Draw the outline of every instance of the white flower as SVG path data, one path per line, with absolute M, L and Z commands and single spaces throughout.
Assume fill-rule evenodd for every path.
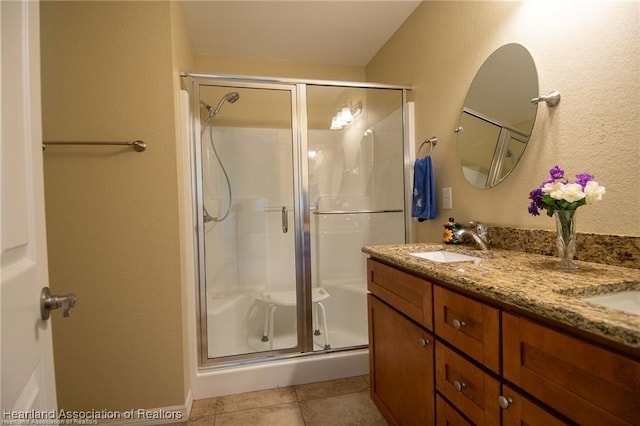
M 595 181 L 591 181 L 586 184 L 584 191 L 586 195 L 586 203 L 589 204 L 598 201 L 602 200 L 602 196 L 606 193 L 605 187 L 601 186 Z
M 572 183 L 565 177 L 563 169 L 556 165 L 550 170 L 548 179 L 544 181 L 540 187 L 536 188 L 529 193 L 529 197 L 530 203 L 528 207 L 528 211 L 531 215 L 535 216 L 539 215 L 539 210 L 546 210 L 548 216 L 552 216 L 556 210 L 575 210 L 579 207 L 588 204 L 601 200 L 606 191 L 604 187 L 600 186 L 595 180 L 595 176 L 588 173 L 580 173 L 575 176 L 575 181 Z
M 543 184 L 545 185 L 541 188 L 544 194 L 550 194 L 554 192 L 560 191 L 563 184 L 559 182 L 554 181 L 554 182 Z
M 570 203 L 578 201 L 586 197 L 586 195 L 583 191 L 581 185 L 576 183 L 568 183 L 554 182 L 543 185 L 545 186 L 542 189 L 544 193 L 548 193 L 553 199 L 560 200 L 564 200 Z

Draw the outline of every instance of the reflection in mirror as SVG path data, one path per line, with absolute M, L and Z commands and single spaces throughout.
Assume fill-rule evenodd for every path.
M 458 134 L 458 153 L 463 173 L 467 181 L 476 188 L 491 188 L 505 179 L 514 169 L 525 151 L 535 120 L 537 105 L 531 103 L 531 99 L 538 96 L 538 79 L 534 61 L 528 51 L 521 45 L 513 43 L 499 48 L 485 61 L 477 73 L 468 91 L 460 118 L 459 127 L 455 130 Z

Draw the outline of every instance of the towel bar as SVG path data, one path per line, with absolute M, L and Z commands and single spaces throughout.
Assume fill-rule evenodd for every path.
M 109 145 L 126 146 L 130 146 L 137 152 L 142 152 L 146 150 L 147 146 L 142 140 L 136 140 L 132 141 L 117 142 L 103 141 L 97 141 L 93 142 L 85 141 L 43 141 L 42 146 L 44 151 L 48 145 L 81 145 L 88 146 Z

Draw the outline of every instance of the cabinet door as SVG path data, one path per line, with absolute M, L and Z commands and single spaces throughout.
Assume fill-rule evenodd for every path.
M 640 419 L 640 363 L 634 360 L 515 315 L 503 313 L 503 377 L 574 422 L 582 424 L 612 425 L 637 424 Z
M 506 385 L 503 386 L 500 404 L 502 408 L 502 424 L 505 426 L 518 426 L 534 425 L 557 426 L 561 426 L 570 424 L 559 419 L 538 405 Z
M 434 425 L 434 352 L 432 335 L 372 295 L 368 295 L 369 323 L 370 389 L 372 399 L 390 424 L 407 425 Z

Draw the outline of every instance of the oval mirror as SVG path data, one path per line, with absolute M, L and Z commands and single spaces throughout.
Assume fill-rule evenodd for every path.
M 476 188 L 491 188 L 504 180 L 516 166 L 524 152 L 532 132 L 538 105 L 531 103 L 532 99 L 538 97 L 538 79 L 534 61 L 528 51 L 520 44 L 513 43 L 502 46 L 487 58 L 477 73 L 466 96 L 458 127 L 458 154 L 463 173 L 467 181 Z

